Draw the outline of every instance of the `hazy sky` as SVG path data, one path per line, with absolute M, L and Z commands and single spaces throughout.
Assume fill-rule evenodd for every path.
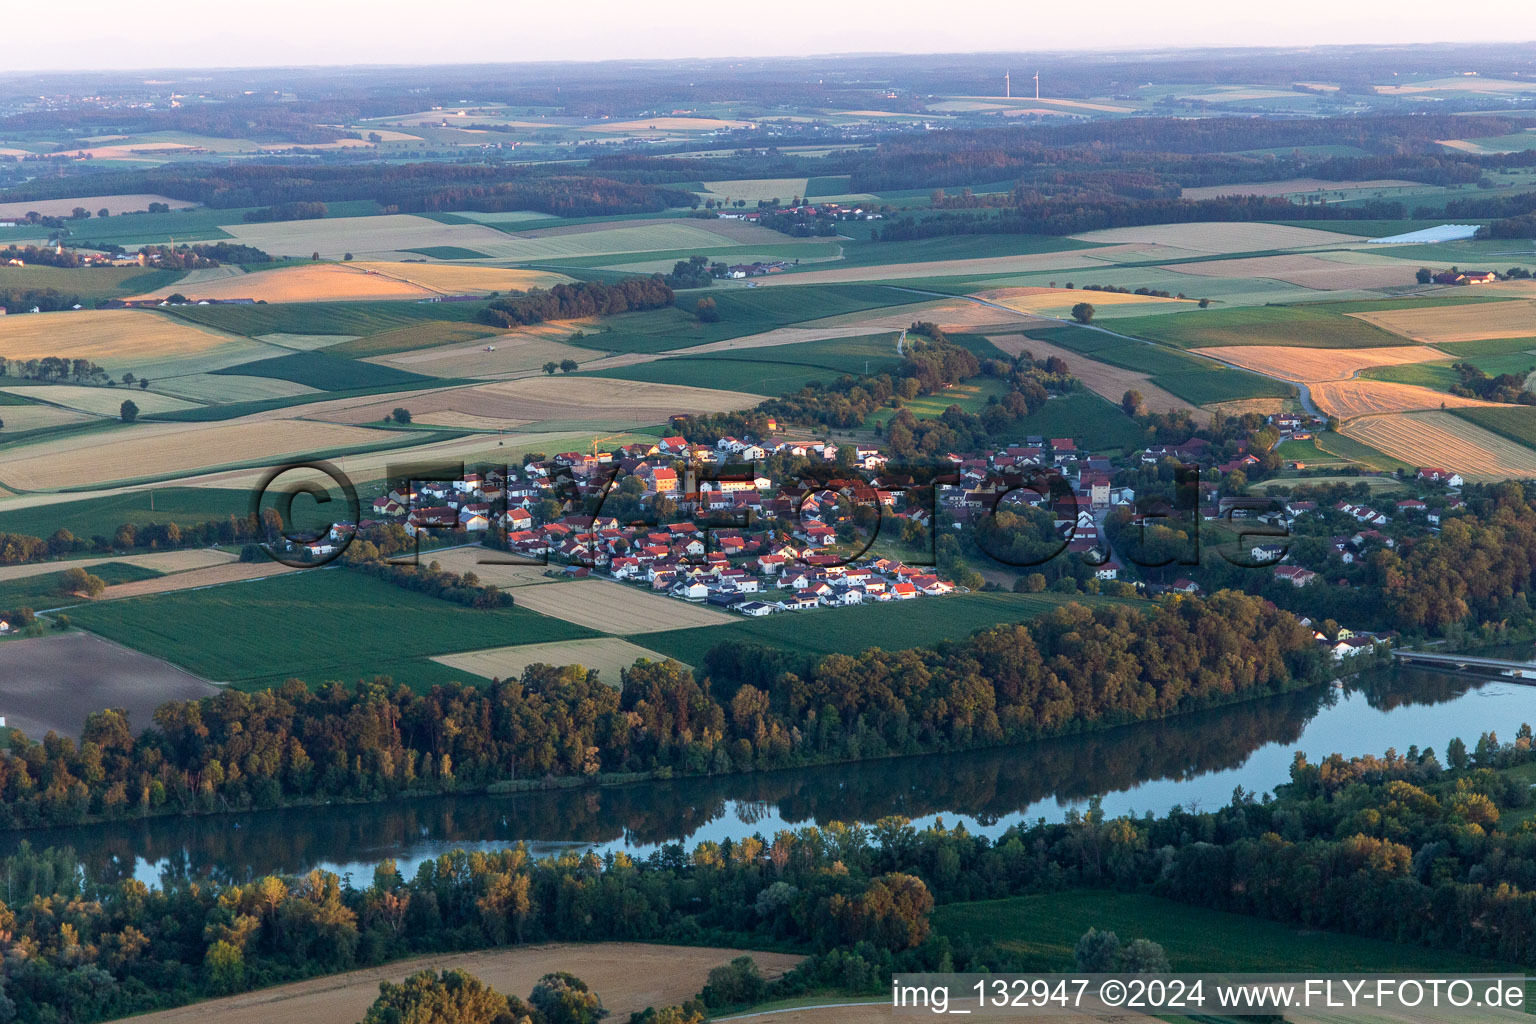
M 1250 0 L 1092 0 L 1080 3 L 1001 0 L 778 0 L 768 3 L 648 3 L 643 0 L 572 0 L 564 3 L 504 0 L 75 0 L 47 3 L 10 1 L 4 18 L 8 46 L 0 70 L 241 66 L 300 64 L 432 63 L 805 54 L 873 51 L 936 52 L 1234 45 L 1254 46 L 1455 41 L 1510 41 L 1536 38 L 1536 9 L 1529 0 L 1487 0 L 1461 8 L 1427 0 L 1301 0 L 1261 5 Z

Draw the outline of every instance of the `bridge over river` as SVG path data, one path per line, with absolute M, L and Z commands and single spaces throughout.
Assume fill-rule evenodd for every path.
M 1443 654 L 1404 649 L 1392 650 L 1392 655 L 1399 663 L 1444 670 L 1469 672 L 1536 684 L 1536 661 L 1524 661 L 1467 654 Z

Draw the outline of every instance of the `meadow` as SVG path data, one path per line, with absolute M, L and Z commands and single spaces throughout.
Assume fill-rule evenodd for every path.
M 60 587 L 68 564 L 58 571 L 0 582 L 0 608 L 7 609 L 31 608 L 36 610 L 75 604 L 82 599 L 60 591 Z M 147 567 L 123 562 L 108 562 L 89 566 L 87 571 L 111 585 L 157 578 L 165 574 Z
M 1453 414 L 1495 434 L 1531 448 L 1536 448 L 1536 407 L 1522 405 L 1455 409 Z
M 343 302 L 322 303 L 168 307 L 167 312 L 181 319 L 222 331 L 254 337 L 270 334 L 330 334 L 361 337 L 434 321 L 473 322 L 485 305 L 475 302 L 421 302 L 399 300 L 363 303 Z
M 0 510 L 0 531 L 46 538 L 62 527 L 78 537 L 109 536 L 123 523 L 173 523 L 190 525 L 234 515 L 243 516 L 249 512 L 250 493 L 241 490 L 168 486 L 118 494 Z
M 1114 329 L 1118 332 L 1148 339 L 1183 348 L 1198 348 L 1237 345 L 1283 345 L 1320 348 L 1389 347 L 1402 344 L 1402 338 L 1373 325 L 1332 310 L 1311 306 L 1262 306 L 1245 308 L 1195 310 L 1176 314 L 1123 318 L 1115 320 Z
M 980 629 L 997 624 L 1024 621 L 1072 601 L 1089 604 L 1110 599 L 1050 594 L 974 593 L 835 609 L 785 612 L 758 619 L 741 619 L 728 625 L 656 632 L 629 636 L 631 642 L 688 664 L 699 665 L 710 649 L 723 643 L 754 643 L 818 657 L 834 653 L 855 653 L 871 647 L 899 650 L 963 638 Z
M 1072 970 L 1074 944 L 1091 927 L 1115 932 L 1123 942 L 1142 937 L 1162 944 L 1175 971 L 1300 972 L 1521 972 L 1516 967 L 1462 954 L 1291 926 L 1254 917 L 1191 906 L 1142 894 L 1096 889 L 1077 889 L 997 900 L 954 903 L 936 907 L 932 917 L 934 931 L 953 940 L 969 935 L 976 940 L 990 939 L 1025 959 L 1025 971 Z
M 213 371 L 218 374 L 276 378 L 324 391 L 381 388 L 408 388 L 436 381 L 388 366 L 342 358 L 319 351 L 301 352 L 248 362 L 227 370 Z
M 430 656 L 524 643 L 538 643 L 594 637 L 593 631 L 516 607 L 487 610 L 471 609 L 339 568 L 323 568 L 197 591 L 177 592 L 84 606 L 70 611 L 75 624 L 145 653 L 171 661 L 206 679 L 230 682 L 243 689 L 257 689 L 295 676 L 315 685 L 332 680 L 355 681 L 381 674 L 414 683 L 431 678 L 444 683 L 461 675 L 426 661 Z

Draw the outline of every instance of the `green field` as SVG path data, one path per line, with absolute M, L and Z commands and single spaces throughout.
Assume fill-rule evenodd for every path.
M 69 613 L 77 625 L 139 650 L 171 661 L 205 677 L 255 689 L 298 676 L 314 685 L 331 680 L 353 681 L 380 674 L 414 682 L 457 678 L 454 672 L 425 661 L 431 655 L 506 645 L 555 641 L 595 636 L 593 631 L 516 607 L 477 611 L 339 568 L 325 568 L 211 589 L 170 593 L 83 606 Z
M 773 397 L 797 391 L 811 383 L 832 381 L 842 375 L 838 371 L 811 366 L 757 361 L 738 358 L 706 357 L 693 358 L 681 357 L 593 372 L 589 375 L 623 380 L 727 389 Z
M 419 386 L 431 379 L 383 365 L 347 359 L 320 351 L 307 351 L 263 359 L 212 372 L 216 374 L 265 377 L 286 380 L 325 391 Z
M 1417 468 L 1403 462 L 1355 439 L 1337 433 L 1325 431 L 1317 436 L 1316 445 L 1325 452 L 1372 469 L 1390 473 L 1400 469 L 1412 472 Z
M 1479 407 L 1450 409 L 1453 414 L 1508 439 L 1536 449 L 1536 407 L 1521 405 L 1499 407 Z
M 780 613 L 757 619 L 746 619 L 727 625 L 667 631 L 629 637 L 635 643 L 688 664 L 699 665 L 709 650 L 723 643 L 757 643 L 818 656 L 836 653 L 854 653 L 872 647 L 897 650 L 933 644 L 946 639 L 961 639 L 980 629 L 997 624 L 1023 621 L 1072 601 L 1088 604 L 1110 601 L 1106 598 L 1051 594 L 972 593 L 843 608 Z
M 465 344 L 504 333 L 496 328 L 473 322 L 427 321 L 417 324 L 378 333 L 324 347 L 328 354 L 360 359 L 423 348 L 454 344 Z
M 1172 314 L 1119 318 L 1113 324 L 1118 332 L 1185 348 L 1239 345 L 1278 345 L 1327 348 L 1384 347 L 1405 344 L 1401 337 L 1344 314 L 1354 310 L 1337 310 L 1315 306 L 1265 306 L 1215 310 L 1194 310 Z M 1365 309 L 1399 308 L 1388 300 L 1364 305 Z
M 79 603 L 80 599 L 60 592 L 59 587 L 68 564 L 63 562 L 59 571 L 0 582 L 0 608 L 15 610 L 26 607 L 36 610 Z M 87 572 L 100 578 L 110 585 L 154 578 L 164 574 L 155 570 L 125 562 L 110 562 L 85 567 Z
M 702 323 L 690 312 L 672 307 L 605 318 L 602 331 L 587 331 L 585 337 L 566 339 L 569 344 L 608 352 L 653 353 L 711 343 L 769 331 L 777 327 L 851 313 L 920 303 L 926 299 L 883 286 L 855 284 L 851 285 L 785 286 L 709 291 L 721 319 L 714 323 Z M 678 300 L 688 306 L 696 300 L 697 294 L 691 292 Z
M 1505 338 L 1446 343 L 1440 343 L 1434 346 L 1458 360 L 1467 360 L 1472 357 L 1505 355 L 1536 352 L 1536 337 Z
M 1112 931 L 1123 941 L 1144 937 L 1163 945 L 1174 971 L 1195 972 L 1233 971 L 1248 972 L 1523 972 L 1519 967 L 1457 953 L 1292 926 L 1254 917 L 1210 910 L 1141 894 L 1094 889 L 1079 889 L 998 900 L 948 904 L 933 910 L 933 930 L 952 939 L 967 935 L 979 940 L 987 937 L 1024 958 L 1023 969 L 1033 971 L 1072 970 L 1074 945 L 1090 927 Z
M 196 323 L 237 334 L 254 337 L 266 334 L 329 334 L 365 336 L 433 321 L 473 322 L 484 307 L 478 302 L 423 302 L 393 300 L 380 302 L 340 302 L 168 307 L 168 313 Z
M 136 267 L 64 268 L 41 266 L 0 267 L 0 290 L 53 288 L 65 295 L 77 295 L 83 304 L 89 305 L 100 299 L 118 298 L 166 288 L 182 276 L 180 271 L 152 270 Z
M 456 246 L 431 246 L 420 248 L 403 250 L 439 260 L 455 260 L 490 259 L 488 255 L 468 248 Z
M 1102 449 L 1139 447 L 1149 442 L 1148 434 L 1117 406 L 1092 393 L 1080 392 L 1048 400 L 1042 408 L 1020 420 L 1010 431 L 1010 438 L 1020 439 L 1032 435 L 1047 437 L 1069 437 L 1090 443 L 1096 453 Z
M 989 398 L 1003 396 L 1010 388 L 1004 381 L 988 377 L 977 377 L 932 394 L 921 396 L 903 403 L 902 407 L 920 419 L 938 418 L 952 406 L 957 406 L 967 413 L 978 414 L 986 407 Z M 896 415 L 897 409 L 886 407 L 871 413 L 863 426 L 871 429 L 875 423 L 886 424 Z
M 1305 440 L 1285 440 L 1276 447 L 1276 453 L 1281 459 L 1289 461 L 1298 461 L 1310 466 L 1322 463 L 1338 464 L 1342 461 L 1339 457 L 1318 447 L 1313 439 Z
M 1295 398 L 1296 390 L 1293 385 L 1242 370 L 1219 367 L 1177 374 L 1153 376 L 1152 382 L 1195 406 L 1254 398 Z
M 59 529 L 67 529 L 76 536 L 88 539 L 98 535 L 109 537 L 120 524 L 171 523 L 190 525 L 234 515 L 243 516 L 249 512 L 250 494 L 239 489 L 167 487 L 37 506 L 0 512 L 0 532 L 46 538 Z
M 593 372 L 589 375 L 618 379 L 721 388 L 775 396 L 795 391 L 814 381 L 829 382 L 845 374 L 882 373 L 897 367 L 902 359 L 895 353 L 895 332 L 795 344 L 724 351 L 691 357 L 685 356 Z
M 1453 361 L 1409 364 L 1365 368 L 1358 375 L 1363 378 L 1420 386 L 1446 392 L 1461 384 L 1461 377 L 1453 368 Z M 1469 363 L 1491 376 L 1514 374 L 1525 376 L 1536 370 L 1536 355 L 1524 352 L 1500 355 L 1470 356 L 1456 361 Z

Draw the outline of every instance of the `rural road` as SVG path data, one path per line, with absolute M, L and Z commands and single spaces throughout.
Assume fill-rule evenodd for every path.
M 1231 368 L 1269 378 L 1296 388 L 1301 406 L 1306 413 L 1321 419 L 1327 418 L 1313 402 L 1307 384 L 1251 369 L 1202 353 L 1202 357 Z M 1031 313 L 1027 315 L 1069 326 L 1075 326 L 1099 332 L 1116 338 L 1147 345 L 1158 344 L 1145 339 L 1123 334 L 1095 324 L 1080 324 L 1073 320 L 1036 313 Z M 956 295 L 902 287 L 897 290 L 942 298 L 959 298 L 1016 315 L 1021 312 L 1004 305 L 969 295 Z

